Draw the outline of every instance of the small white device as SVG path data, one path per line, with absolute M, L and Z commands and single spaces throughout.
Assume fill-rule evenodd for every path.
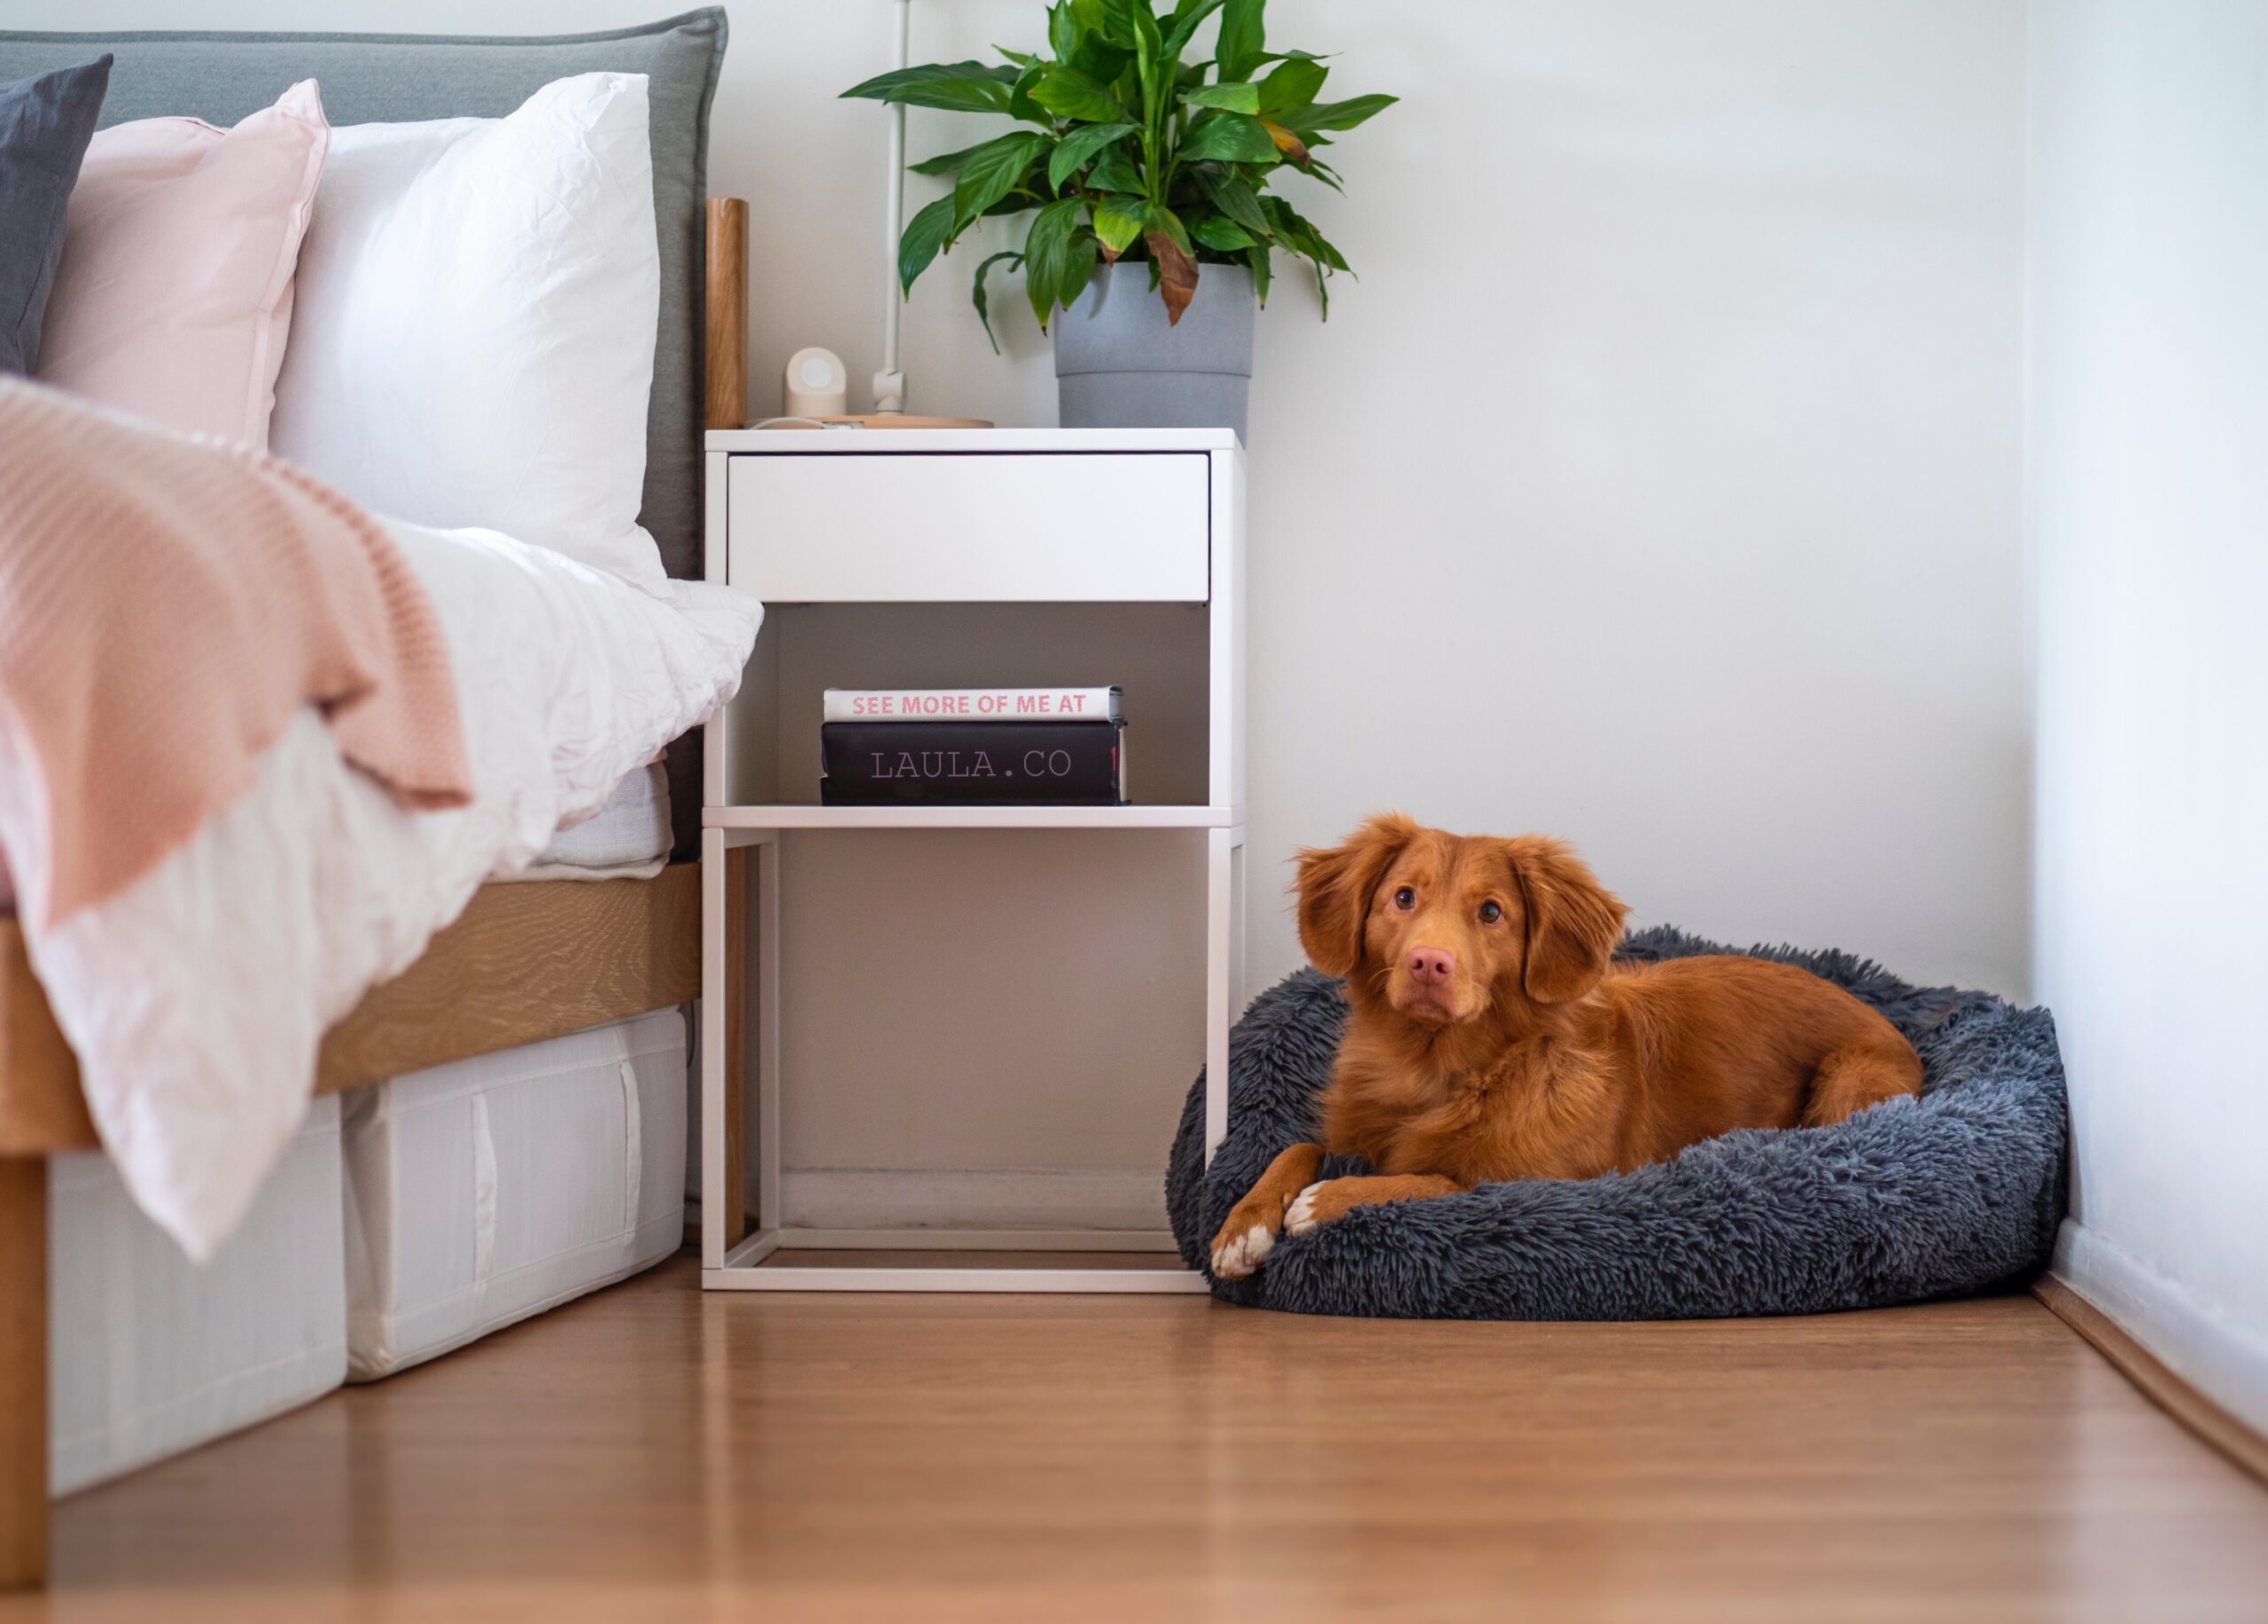
M 845 416 L 847 409 L 847 370 L 842 359 L 824 347 L 812 346 L 798 350 L 786 363 L 783 391 L 783 416 L 815 418 Z

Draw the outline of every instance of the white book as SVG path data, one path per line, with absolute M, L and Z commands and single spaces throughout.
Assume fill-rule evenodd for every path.
M 878 721 L 1115 721 L 1122 719 L 1122 688 L 951 689 L 825 689 L 823 721 L 828 723 Z

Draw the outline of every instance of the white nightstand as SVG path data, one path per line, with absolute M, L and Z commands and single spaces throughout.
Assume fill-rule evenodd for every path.
M 765 602 L 768 618 L 734 723 L 710 727 L 703 781 L 703 1283 L 728 1290 L 1201 1291 L 1163 1231 L 791 1229 L 781 1215 L 781 1022 L 780 871 L 783 831 L 842 830 L 883 841 L 893 829 L 989 829 L 1186 830 L 1206 852 L 1206 1155 L 1225 1135 L 1228 1026 L 1243 1000 L 1245 455 L 1229 431 L 715 431 L 707 435 L 707 579 L 743 588 Z M 829 614 L 828 636 L 846 638 L 844 687 L 860 635 L 892 638 L 892 654 L 918 666 L 904 687 L 1006 684 L 998 668 L 1025 616 L 1035 631 L 1068 614 L 1131 665 L 1154 669 L 1155 619 L 1166 604 L 1202 611 L 1205 624 L 1181 670 L 1126 683 L 1132 804 L 1116 807 L 823 806 L 818 804 L 819 673 L 786 685 L 767 664 L 797 614 Z M 1152 1267 L 965 1267 L 951 1253 L 1007 1252 L 1165 1253 Z M 916 1250 L 937 1257 L 936 1266 L 806 1266 L 814 1252 Z M 754 948 L 757 1052 L 745 1056 L 742 994 Z M 742 1185 L 742 1134 L 755 1133 L 754 1202 Z

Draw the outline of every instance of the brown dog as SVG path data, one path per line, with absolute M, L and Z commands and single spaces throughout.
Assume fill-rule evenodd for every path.
M 1922 1070 L 1914 1048 L 1883 1016 L 1842 990 L 1795 967 L 1736 956 L 1703 956 L 1641 965 L 1610 962 L 1627 911 L 1564 843 L 1544 837 L 1456 837 L 1396 815 L 1372 819 L 1341 847 L 1301 853 L 1297 885 L 1300 939 L 1316 967 L 1344 978 L 1350 1013 L 1332 1077 L 1321 1100 L 1323 1142 L 1285 1149 L 1229 1216 L 1212 1244 L 1213 1272 L 1231 1279 L 1252 1274 L 1284 1229 L 1300 1234 L 1359 1205 L 1462 1193 L 1480 1183 L 1533 1177 L 1581 1178 L 1668 1159 L 1690 1144 L 1734 1129 L 1831 1124 L 1882 1100 L 1919 1093 Z M 1363 1155 L 1378 1175 L 1313 1182 L 1325 1153 Z

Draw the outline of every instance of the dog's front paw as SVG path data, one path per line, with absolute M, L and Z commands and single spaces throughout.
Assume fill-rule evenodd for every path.
M 1216 1278 L 1235 1280 L 1251 1277 L 1272 1248 L 1276 1236 L 1273 1226 L 1240 1211 L 1232 1215 L 1215 1241 L 1211 1255 L 1212 1271 Z
M 1295 1236 L 1306 1234 L 1323 1224 L 1340 1215 L 1327 1200 L 1327 1191 L 1333 1180 L 1324 1180 L 1308 1185 L 1287 1208 L 1285 1223 L 1285 1232 Z

